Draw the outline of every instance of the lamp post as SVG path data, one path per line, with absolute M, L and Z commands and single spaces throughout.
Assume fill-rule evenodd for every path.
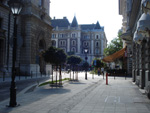
M 9 6 L 14 16 L 14 26 L 13 41 L 13 48 L 12 63 L 12 74 L 11 79 L 10 94 L 10 101 L 9 105 L 10 107 L 14 107 L 17 106 L 16 97 L 16 89 L 15 78 L 16 74 L 15 65 L 16 59 L 17 43 L 17 27 L 16 20 L 17 22 L 17 17 L 19 14 L 21 10 L 23 5 L 22 4 L 19 0 L 9 0 L 8 3 Z
M 85 58 L 86 64 L 87 62 L 88 56 L 87 58 L 88 49 L 84 49 L 85 54 Z M 87 81 L 87 68 L 86 66 L 85 73 L 85 78 Z

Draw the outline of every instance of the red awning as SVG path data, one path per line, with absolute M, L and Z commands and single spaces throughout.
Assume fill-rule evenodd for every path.
M 101 59 L 105 62 L 111 62 L 115 61 L 115 60 L 120 58 L 124 56 L 126 48 L 126 47 L 118 51 L 111 55 L 107 56 L 103 59 Z

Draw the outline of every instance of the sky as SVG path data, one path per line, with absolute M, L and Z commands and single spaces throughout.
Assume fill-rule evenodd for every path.
M 75 15 L 79 24 L 96 24 L 97 21 L 99 21 L 100 25 L 105 27 L 104 28 L 104 29 L 108 43 L 113 39 L 116 37 L 117 37 L 118 31 L 122 26 L 122 17 L 123 16 L 119 15 L 119 9 L 118 0 L 51 0 L 50 7 L 50 14 L 51 18 L 61 19 L 66 16 L 70 23 L 71 23 Z

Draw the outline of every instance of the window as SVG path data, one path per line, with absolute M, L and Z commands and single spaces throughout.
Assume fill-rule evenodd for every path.
M 95 53 L 96 51 L 96 54 L 99 54 L 99 49 L 96 49 Z
M 67 45 L 66 44 L 66 41 L 63 41 L 63 46 Z
M 56 34 L 52 34 L 52 38 L 56 38 Z
M 99 45 L 98 41 L 97 43 L 96 41 L 96 47 L 100 46 Z
M 74 39 L 72 42 L 73 47 L 74 46 L 76 45 L 76 41 Z
M 77 36 L 76 35 L 74 32 L 72 35 L 73 38 Z
M 72 48 L 71 51 L 75 53 L 76 52 L 76 48 Z
M 99 39 L 99 35 L 96 35 L 96 39 Z
M 89 35 L 84 35 L 84 39 L 89 39 Z
M 60 41 L 59 45 L 60 44 L 61 47 L 63 45 L 63 41 Z

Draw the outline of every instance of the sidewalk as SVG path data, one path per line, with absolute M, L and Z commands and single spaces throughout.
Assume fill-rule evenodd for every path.
M 13 108 L 8 108 L 4 106 L 9 104 L 9 100 L 6 100 L 0 103 L 0 113 L 150 113 L 150 100 L 144 95 L 140 92 L 138 87 L 131 82 L 131 78 L 127 78 L 127 81 L 123 78 L 116 77 L 114 81 L 113 77 L 109 77 L 109 85 L 106 85 L 101 75 L 100 77 L 96 76 L 92 80 L 92 76 L 88 74 L 88 80 L 84 80 L 84 73 L 80 73 L 79 76 L 79 82 L 73 82 L 65 83 L 63 88 L 53 88 L 49 87 L 49 85 L 41 87 L 36 87 L 36 88 L 33 92 L 27 93 L 21 92 L 21 93 L 17 95 L 17 103 L 21 105 L 21 106 Z

